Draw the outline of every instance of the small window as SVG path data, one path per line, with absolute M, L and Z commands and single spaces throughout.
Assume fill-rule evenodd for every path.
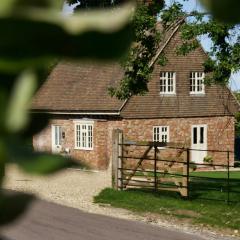
M 204 80 L 205 74 L 202 72 L 191 72 L 190 75 L 190 94 L 204 94 L 205 92 Z
M 169 142 L 169 126 L 157 126 L 153 127 L 153 141 L 156 142 Z
M 93 123 L 82 121 L 84 122 L 79 122 L 75 123 L 75 147 L 76 149 L 91 150 L 93 149 Z
M 176 73 L 174 72 L 161 72 L 160 75 L 160 94 L 175 94 L 176 92 Z

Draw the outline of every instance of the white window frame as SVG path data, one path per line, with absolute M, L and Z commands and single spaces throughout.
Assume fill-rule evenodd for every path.
M 153 142 L 166 142 L 166 143 L 170 142 L 170 135 L 169 126 L 153 126 Z M 157 134 L 159 135 L 157 140 L 156 136 Z M 164 139 L 163 138 L 167 140 L 163 141 L 162 140 Z
M 74 135 L 75 149 L 84 150 L 93 150 L 93 145 L 94 141 L 93 130 L 94 125 L 93 121 L 75 121 L 75 127 Z M 91 128 L 91 132 L 90 133 L 89 128 Z M 79 133 L 80 135 L 77 134 Z M 84 136 L 83 134 L 84 132 Z
M 205 74 L 204 72 L 190 72 L 190 94 L 194 95 L 197 94 L 205 94 L 205 86 L 204 82 Z M 201 90 L 199 89 L 200 87 L 201 85 Z
M 160 95 L 175 95 L 176 93 L 176 72 L 171 72 L 163 71 L 161 72 L 160 73 Z M 163 92 L 162 88 L 166 88 L 165 89 Z M 171 82 L 172 80 L 172 84 Z

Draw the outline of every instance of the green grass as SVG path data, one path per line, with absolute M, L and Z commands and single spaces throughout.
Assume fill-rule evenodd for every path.
M 230 193 L 230 200 L 238 201 L 239 203 L 230 204 L 230 205 L 223 201 L 212 201 L 200 199 L 201 198 L 209 198 L 225 200 L 227 199 L 227 192 L 226 194 L 227 186 L 225 179 L 228 173 L 222 172 L 193 172 L 191 176 L 197 176 L 217 178 L 218 179 L 200 179 L 191 177 L 190 192 L 191 197 L 190 200 L 182 199 L 178 193 L 164 191 L 154 192 L 151 190 L 132 190 L 118 191 L 111 189 L 104 189 L 99 195 L 95 197 L 95 202 L 110 204 L 114 207 L 123 208 L 136 212 L 143 213 L 149 212 L 153 213 L 170 215 L 175 217 L 191 219 L 192 223 L 200 223 L 222 228 L 240 229 L 240 193 Z M 240 191 L 240 172 L 231 172 L 230 189 L 234 191 Z M 206 188 L 216 188 L 215 192 Z
M 229 197 L 230 201 L 236 201 L 240 203 L 240 172 L 230 172 L 229 186 L 227 180 L 228 175 L 227 172 L 193 172 L 190 176 L 190 194 L 191 198 L 212 198 L 218 200 L 227 200 L 228 198 L 228 192 L 227 194 L 228 189 L 233 192 L 229 192 Z M 195 178 L 197 177 L 206 177 L 204 178 Z
M 222 178 L 226 179 L 228 176 L 227 171 L 215 171 L 217 172 L 213 171 L 215 172 L 193 172 L 189 174 L 192 176 L 198 176 L 214 178 Z M 230 173 L 230 179 L 236 179 L 240 180 L 240 172 L 238 171 L 233 171 L 231 172 Z

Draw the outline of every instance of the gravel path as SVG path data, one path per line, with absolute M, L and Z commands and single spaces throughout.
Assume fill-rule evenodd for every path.
M 30 176 L 23 173 L 16 168 L 16 166 L 9 166 L 6 171 L 6 177 L 4 187 L 8 189 L 33 193 L 38 197 L 45 200 L 83 210 L 91 213 L 95 213 L 125 219 L 142 221 L 163 227 L 179 230 L 190 233 L 193 233 L 209 240 L 213 240 L 240 239 L 238 238 L 227 237 L 220 234 L 217 234 L 212 231 L 204 229 L 201 227 L 192 227 L 190 223 L 183 222 L 179 220 L 174 220 L 166 216 L 162 217 L 158 215 L 150 214 L 136 215 L 133 213 L 123 209 L 118 209 L 107 206 L 94 204 L 93 201 L 93 196 L 97 195 L 102 189 L 111 186 L 111 171 L 88 172 L 75 169 L 68 169 L 54 175 L 48 177 Z

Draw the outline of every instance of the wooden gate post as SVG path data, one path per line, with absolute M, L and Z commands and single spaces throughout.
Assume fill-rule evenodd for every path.
M 122 145 L 119 145 L 123 143 L 123 134 L 122 130 L 118 129 L 114 129 L 116 130 L 113 130 L 112 139 L 113 139 L 112 148 L 112 187 L 117 190 L 120 188 L 122 188 L 122 180 L 121 182 L 122 174 L 122 170 L 118 168 L 122 168 L 122 157 L 121 159 L 122 153 Z
M 190 158 L 190 154 L 189 149 L 186 149 L 186 163 L 183 163 L 183 174 L 184 176 L 182 181 L 182 185 L 183 189 L 181 190 L 181 194 L 183 197 L 187 197 L 188 199 L 189 195 L 189 172 Z

